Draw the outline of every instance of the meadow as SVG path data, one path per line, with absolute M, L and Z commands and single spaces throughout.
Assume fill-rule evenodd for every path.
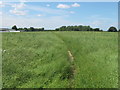
M 69 31 L 60 31 L 52 32 L 48 31 L 50 32 L 29 32 L 11 33 L 13 32 L 7 33 L 7 32 L 2 34 L 2 70 L 3 88 L 118 88 L 118 33 L 116 32 L 101 32 Z M 71 56 L 72 58 L 73 56 L 72 61 L 71 60 Z M 72 56 L 69 55 L 71 54 Z

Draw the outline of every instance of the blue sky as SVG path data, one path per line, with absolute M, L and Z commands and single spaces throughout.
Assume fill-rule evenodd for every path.
M 14 25 L 16 25 L 19 27 L 32 27 L 30 26 L 37 27 L 43 27 L 46 29 L 54 29 L 64 25 L 66 26 L 71 25 L 89 25 L 94 28 L 99 28 L 105 30 L 107 30 L 110 26 L 114 26 L 117 27 L 118 19 L 118 3 L 116 2 L 9 2 L 1 3 L 0 1 L 0 7 L 2 8 L 2 12 L 1 10 L 0 15 L 2 15 L 2 27 L 9 27 L 9 28 Z

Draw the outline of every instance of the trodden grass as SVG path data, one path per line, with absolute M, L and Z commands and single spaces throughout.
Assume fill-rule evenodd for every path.
M 74 78 L 74 82 L 75 88 L 117 88 L 118 86 L 118 35 L 117 33 L 101 32 L 63 32 L 61 33 L 57 33 L 66 43 L 69 48 L 73 54 L 75 61 L 74 59 L 76 71 Z
M 70 88 L 68 87 L 77 88 L 117 88 L 118 86 L 118 37 L 117 33 L 103 32 L 73 32 L 75 31 L 68 32 L 62 31 L 64 32 L 32 32 L 10 33 L 3 33 L 3 38 L 2 36 L 3 41 L 2 46 L 3 54 L 3 87 L 6 88 L 59 88 Z M 75 60 L 71 63 L 69 60 L 68 50 L 69 51 L 70 51 L 74 59 Z M 73 70 L 70 69 L 74 69 L 74 73 Z M 71 79 L 71 75 L 73 75 L 72 77 Z M 73 66 L 72 68 L 70 67 Z

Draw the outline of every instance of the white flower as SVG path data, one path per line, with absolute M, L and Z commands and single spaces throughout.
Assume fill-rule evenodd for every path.
M 5 49 L 4 52 L 6 51 Z

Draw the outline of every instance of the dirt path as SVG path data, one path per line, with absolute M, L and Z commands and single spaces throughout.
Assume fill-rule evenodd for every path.
M 71 63 L 74 61 L 74 58 L 71 52 L 72 51 L 68 51 L 68 53 L 69 59 Z
M 76 71 L 74 61 L 75 60 L 73 55 L 70 49 L 63 38 L 59 35 L 56 33 L 54 33 L 57 37 L 63 41 L 66 46 L 68 50 L 67 49 L 68 57 L 68 62 L 70 63 L 69 70 L 70 68 L 68 75 L 70 76 L 68 78 L 69 82 L 68 87 L 70 88 L 74 88 L 74 76 Z
M 68 52 L 68 59 L 70 63 L 70 68 L 71 74 L 69 78 L 70 81 L 69 86 L 70 88 L 74 88 L 74 79 L 75 71 L 74 58 L 70 50 Z
M 74 61 L 75 60 L 73 55 L 70 49 L 67 45 L 65 41 L 61 36 L 56 33 L 54 33 L 57 37 L 63 41 L 67 48 L 68 57 L 68 61 L 70 64 L 69 68 L 70 66 L 70 71 L 69 69 L 70 72 L 68 74 L 70 73 L 68 80 L 69 80 L 69 88 L 74 88 L 74 77 L 76 70 L 75 66 Z

